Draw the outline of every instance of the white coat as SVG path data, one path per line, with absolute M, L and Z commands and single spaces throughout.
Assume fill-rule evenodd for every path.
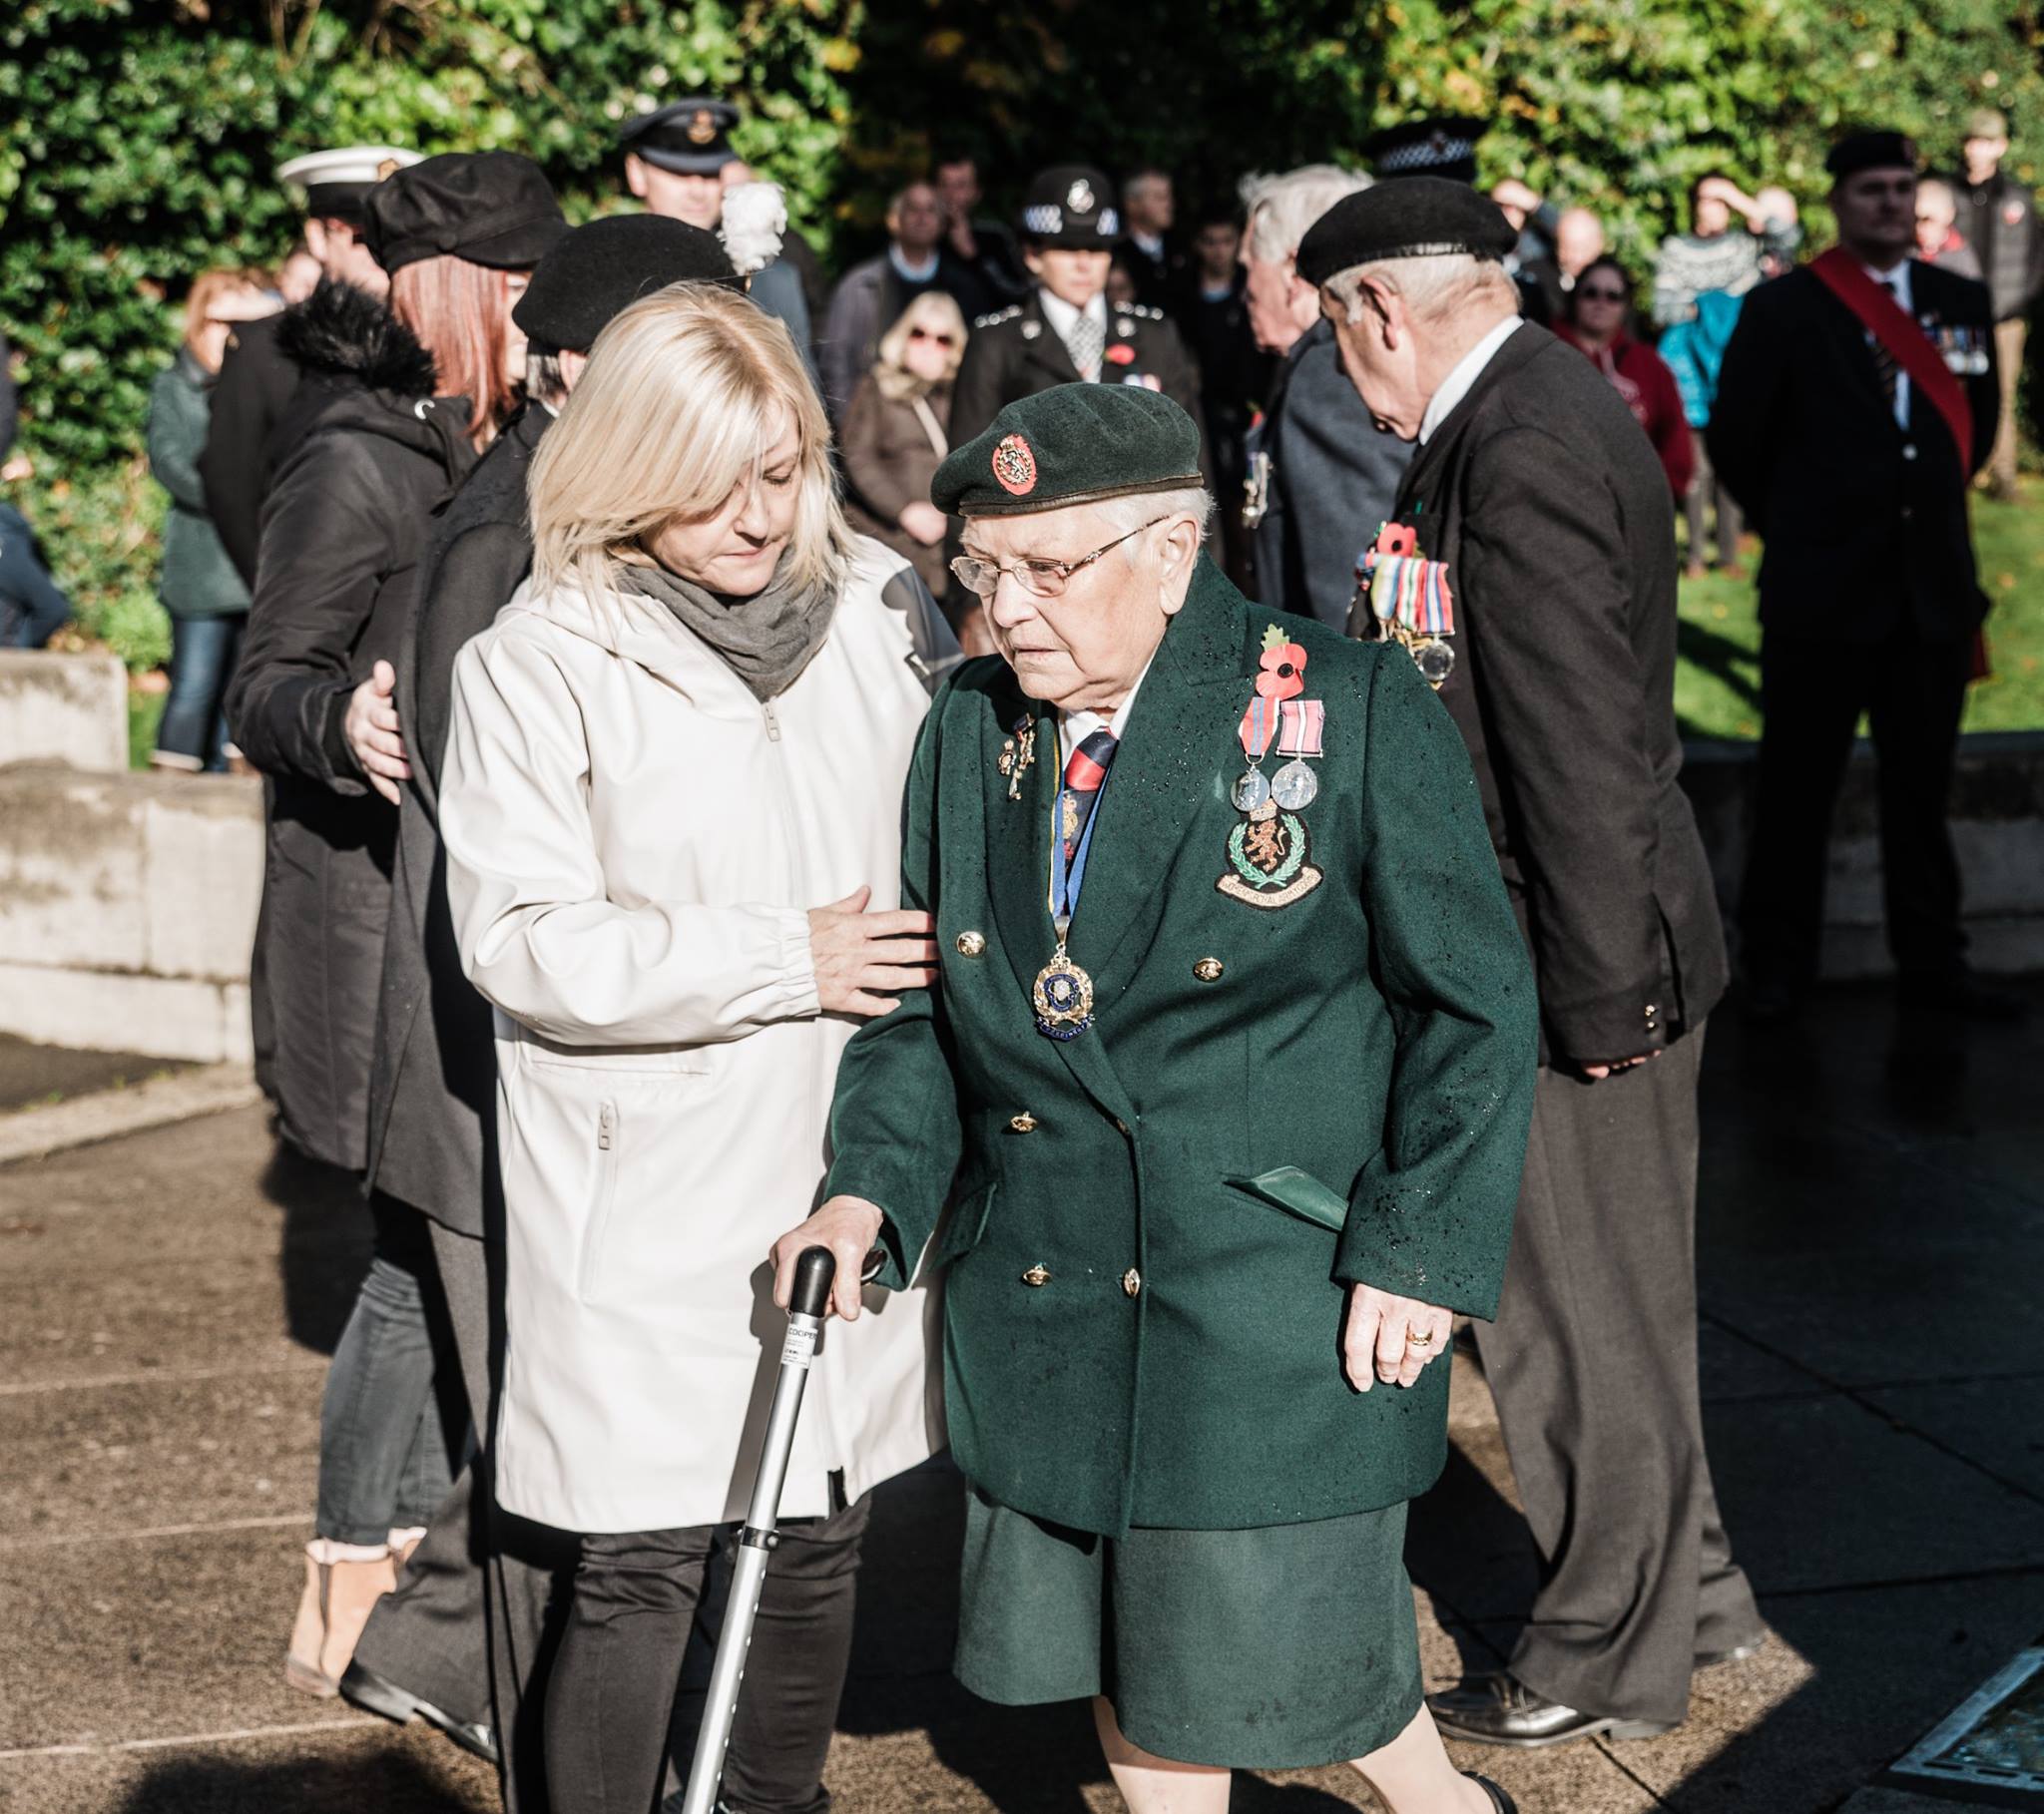
M 838 1060 L 856 1022 L 819 1014 L 806 912 L 870 884 L 875 908 L 898 906 L 902 790 L 928 694 L 911 667 L 908 622 L 881 591 L 907 564 L 864 539 L 826 641 L 791 686 L 764 707 L 715 652 L 657 602 L 632 593 L 522 590 L 457 659 L 441 808 L 453 922 L 467 976 L 496 1009 L 498 1140 L 507 1218 L 507 1349 L 496 1450 L 496 1495 L 511 1513 L 577 1533 L 631 1532 L 720 1523 L 744 1515 L 785 1324 L 771 1304 L 767 1246 L 815 1207 L 827 1165 L 827 1118 Z M 831 1322 L 809 1381 L 782 1510 L 788 1518 L 827 1513 L 829 1471 L 841 1469 L 847 1498 L 923 1460 L 943 1441 L 930 1292 L 868 1293 L 857 1323 Z

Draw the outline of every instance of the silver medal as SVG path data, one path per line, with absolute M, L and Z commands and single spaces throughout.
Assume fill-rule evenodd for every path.
M 1250 812 L 1267 801 L 1272 793 L 1271 783 L 1258 767 L 1253 767 L 1244 771 L 1233 784 L 1231 797 L 1236 809 L 1243 812 Z
M 1413 658 L 1423 678 L 1437 690 L 1451 675 L 1455 666 L 1455 653 L 1451 646 L 1437 638 L 1429 637 L 1418 643 L 1412 649 Z
M 1294 758 L 1278 769 L 1271 781 L 1271 795 L 1278 807 L 1286 811 L 1298 811 L 1309 805 L 1317 795 L 1317 779 L 1311 767 L 1301 759 Z

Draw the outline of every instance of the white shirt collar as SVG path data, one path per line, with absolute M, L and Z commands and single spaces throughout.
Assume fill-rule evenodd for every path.
M 1068 340 L 1072 328 L 1080 317 L 1082 311 L 1041 286 L 1038 295 L 1046 319 L 1060 339 Z M 1082 313 L 1105 329 L 1108 316 L 1107 302 L 1104 293 L 1093 296 Z
M 1143 252 L 1154 260 L 1162 258 L 1165 251 L 1165 241 L 1162 235 L 1150 234 L 1137 229 L 1131 229 L 1129 237 Z
M 1880 271 L 1869 265 L 1862 266 L 1872 280 L 1887 287 L 1905 312 L 1913 313 L 1911 274 L 1911 259 L 1906 255 L 1887 271 Z
M 1505 342 L 1523 323 L 1521 317 L 1514 315 L 1502 319 L 1466 353 L 1441 382 L 1427 406 L 1416 437 L 1419 444 L 1424 445 L 1446 417 L 1466 395 Z
M 923 282 L 935 277 L 939 262 L 939 253 L 933 250 L 921 265 L 910 265 L 898 245 L 890 242 L 887 249 L 887 256 L 893 268 L 902 279 L 911 282 Z
M 1094 731 L 1105 726 L 1119 741 L 1125 734 L 1135 701 L 1155 660 L 1154 654 L 1128 694 L 1109 718 L 1093 710 L 1060 711 L 1061 736 L 1068 761 L 1070 752 L 1075 749 Z

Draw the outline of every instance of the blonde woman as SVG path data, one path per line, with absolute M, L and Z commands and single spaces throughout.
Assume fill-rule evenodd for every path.
M 840 454 L 850 493 L 846 512 L 854 526 L 907 557 L 932 594 L 941 597 L 950 582 L 943 557 L 948 520 L 930 501 L 930 482 L 949 447 L 948 430 L 952 385 L 963 356 L 967 329 L 957 302 L 945 291 L 929 289 L 916 297 L 880 339 L 874 364 L 847 401 L 840 431 Z
M 455 931 L 467 976 L 497 1010 L 498 1134 L 508 1231 L 507 1347 L 497 1442 L 497 1497 L 508 1511 L 581 1537 L 581 1561 L 544 1714 L 548 1777 L 555 1814 L 647 1814 L 660 1779 L 667 1724 L 694 1609 L 720 1528 L 741 1517 L 777 1348 L 763 1259 L 773 1236 L 813 1205 L 824 1173 L 835 1064 L 854 1027 L 930 981 L 930 917 L 897 909 L 902 787 L 927 701 L 911 622 L 922 589 L 897 555 L 849 532 L 833 494 L 825 419 L 785 329 L 741 295 L 692 284 L 640 301 L 614 319 L 532 465 L 533 578 L 457 660 L 440 810 Z M 924 1302 L 875 1296 L 883 1313 L 832 1339 L 812 1375 L 784 1504 L 795 1524 L 777 1551 L 725 1786 L 732 1806 L 777 1814 L 824 1808 L 819 1778 L 843 1675 L 867 1488 L 923 1460 L 942 1438 L 926 1374 Z

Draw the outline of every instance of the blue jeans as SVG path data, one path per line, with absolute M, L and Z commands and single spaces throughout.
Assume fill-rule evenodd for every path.
M 171 685 L 157 740 L 158 750 L 199 760 L 205 768 L 218 772 L 227 768 L 224 747 L 230 738 L 223 700 L 236 666 L 247 615 L 205 618 L 172 618 Z
M 393 1528 L 424 1527 L 452 1484 L 453 1461 L 441 1416 L 435 1383 L 460 1400 L 458 1364 L 439 1288 L 425 1215 L 378 1191 L 370 1197 L 375 1226 L 374 1257 L 333 1357 L 322 1400 L 316 1536 L 349 1545 L 380 1545 Z
M 42 563 L 32 530 L 18 510 L 0 502 L 0 647 L 33 650 L 43 649 L 51 637 L 72 615 L 71 604 Z

